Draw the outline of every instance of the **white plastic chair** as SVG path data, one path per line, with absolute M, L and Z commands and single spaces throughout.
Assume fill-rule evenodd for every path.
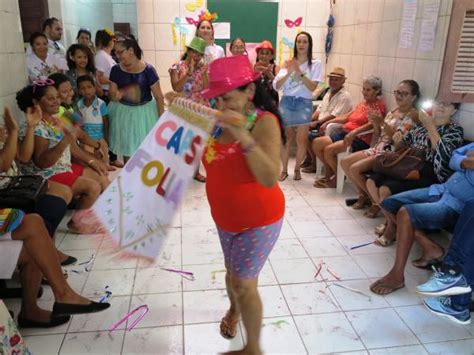
M 338 194 L 342 194 L 346 175 L 342 168 L 341 163 L 342 159 L 349 155 L 352 151 L 352 146 L 348 146 L 345 152 L 342 152 L 337 155 L 337 170 L 336 174 L 337 178 L 336 185 L 336 191 Z M 326 129 L 325 136 L 329 136 L 342 127 L 343 124 L 337 123 L 329 123 Z M 323 163 L 316 157 L 316 177 L 322 176 L 322 171 Z M 358 135 L 359 136 L 369 134 L 373 132 L 373 130 L 369 130 Z

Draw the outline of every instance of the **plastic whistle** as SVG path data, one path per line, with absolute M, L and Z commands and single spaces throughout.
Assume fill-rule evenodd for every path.
M 147 313 L 148 313 L 149 309 L 147 305 L 141 305 L 136 308 L 130 312 L 124 317 L 112 326 L 109 330 L 109 332 L 116 330 L 116 328 L 133 316 L 135 313 L 141 309 L 143 309 L 143 312 L 132 322 L 128 328 L 126 328 L 127 331 L 131 331 L 143 318 Z

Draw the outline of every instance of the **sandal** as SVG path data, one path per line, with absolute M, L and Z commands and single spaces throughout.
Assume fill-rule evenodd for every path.
M 365 195 L 361 195 L 358 199 L 351 207 L 355 210 L 360 210 L 370 206 L 371 204 L 371 202 L 369 198 Z
M 387 295 L 395 291 L 404 287 L 406 287 L 405 286 L 404 282 L 398 285 L 392 285 L 386 284 L 381 280 L 379 280 L 370 285 L 370 290 L 374 293 L 382 296 Z
M 375 244 L 382 247 L 387 247 L 394 244 L 396 240 L 395 239 L 391 240 L 390 240 L 383 235 L 379 237 L 374 241 L 374 245 Z
M 385 233 L 385 230 L 387 226 L 386 222 L 382 223 L 379 226 L 375 227 L 374 231 L 376 235 L 381 236 Z
M 442 253 L 439 257 L 427 260 L 422 257 L 412 261 L 412 265 L 415 267 L 422 269 L 428 270 L 432 270 L 433 266 L 437 267 L 441 263 L 443 259 L 445 254 L 445 250 L 442 248 Z
M 201 174 L 199 172 L 195 174 L 194 179 L 195 180 L 199 182 L 204 183 L 206 182 L 206 177 Z
M 368 218 L 372 219 L 376 218 L 378 214 L 380 211 L 380 207 L 376 204 L 374 204 L 372 203 L 369 209 L 364 214 L 365 217 Z
M 228 311 L 225 316 L 221 319 L 220 328 L 220 335 L 226 339 L 232 339 L 236 336 L 237 332 L 237 327 L 239 322 L 239 318 L 231 320 L 229 315 Z
M 282 171 L 278 180 L 281 181 L 283 181 L 287 179 L 289 175 L 288 174 L 287 172 L 283 171 Z
M 300 170 L 295 170 L 294 172 L 294 176 L 293 180 L 298 181 L 302 179 Z
M 325 178 L 317 180 L 314 182 L 313 186 L 317 188 L 336 188 L 336 186 L 333 186 L 333 182 L 335 182 L 335 178 L 334 174 L 331 178 L 327 179 Z

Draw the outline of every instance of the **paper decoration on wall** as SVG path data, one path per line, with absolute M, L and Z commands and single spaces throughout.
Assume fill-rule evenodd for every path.
M 302 21 L 302 17 L 298 17 L 293 21 L 289 19 L 285 19 L 284 22 L 286 26 L 286 27 L 290 28 L 295 27 L 299 27 L 301 25 Z
M 280 38 L 278 45 L 278 61 L 280 68 L 283 58 L 283 40 Z
M 419 47 L 419 51 L 424 52 L 429 52 L 433 51 L 435 42 L 436 34 L 436 29 L 438 21 L 438 17 L 440 6 L 441 0 L 434 0 L 424 4 L 422 20 L 420 32 Z
M 294 42 L 292 41 L 288 38 L 284 36 L 283 35 L 282 40 L 283 44 L 289 48 L 291 50 L 295 49 L 294 48 Z
M 151 259 L 156 258 L 168 233 L 168 229 L 183 198 L 186 187 L 191 182 L 214 124 L 215 111 L 185 99 L 177 98 L 159 119 L 154 127 L 117 177 L 101 195 L 93 206 L 93 210 L 108 232 L 108 236 L 114 243 L 117 251 L 122 255 L 141 256 Z
M 231 26 L 230 22 L 218 22 L 213 25 L 214 29 L 214 39 L 230 39 L 231 31 Z
M 417 0 L 404 0 L 404 4 L 401 25 L 400 29 L 399 44 L 399 48 L 410 48 L 412 47 L 415 30 L 416 19 L 417 7 L 418 7 Z
M 335 17 L 331 14 L 330 13 L 327 23 L 328 28 L 325 43 L 325 44 L 326 64 L 328 61 L 329 55 L 332 48 L 333 37 L 334 35 Z M 331 8 L 332 10 L 332 5 Z
M 171 25 L 172 31 L 172 35 L 173 45 L 177 46 L 177 39 L 178 41 L 177 33 L 181 34 L 180 35 L 181 40 L 182 40 L 184 36 L 184 42 L 186 39 L 186 35 L 190 32 L 187 26 L 182 24 L 180 18 L 175 16 L 174 21 Z
M 186 10 L 193 12 L 194 12 L 198 9 L 203 6 L 204 2 L 204 0 L 195 0 L 197 1 L 186 3 L 185 6 Z
M 185 18 L 188 23 L 189 24 L 197 26 L 197 25 L 199 22 L 199 21 L 194 19 L 190 17 L 187 17 Z

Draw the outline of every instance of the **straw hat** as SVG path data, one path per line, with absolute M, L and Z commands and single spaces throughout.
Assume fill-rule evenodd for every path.
M 326 76 L 331 77 L 346 78 L 345 73 L 345 72 L 344 68 L 340 67 L 336 67 Z

